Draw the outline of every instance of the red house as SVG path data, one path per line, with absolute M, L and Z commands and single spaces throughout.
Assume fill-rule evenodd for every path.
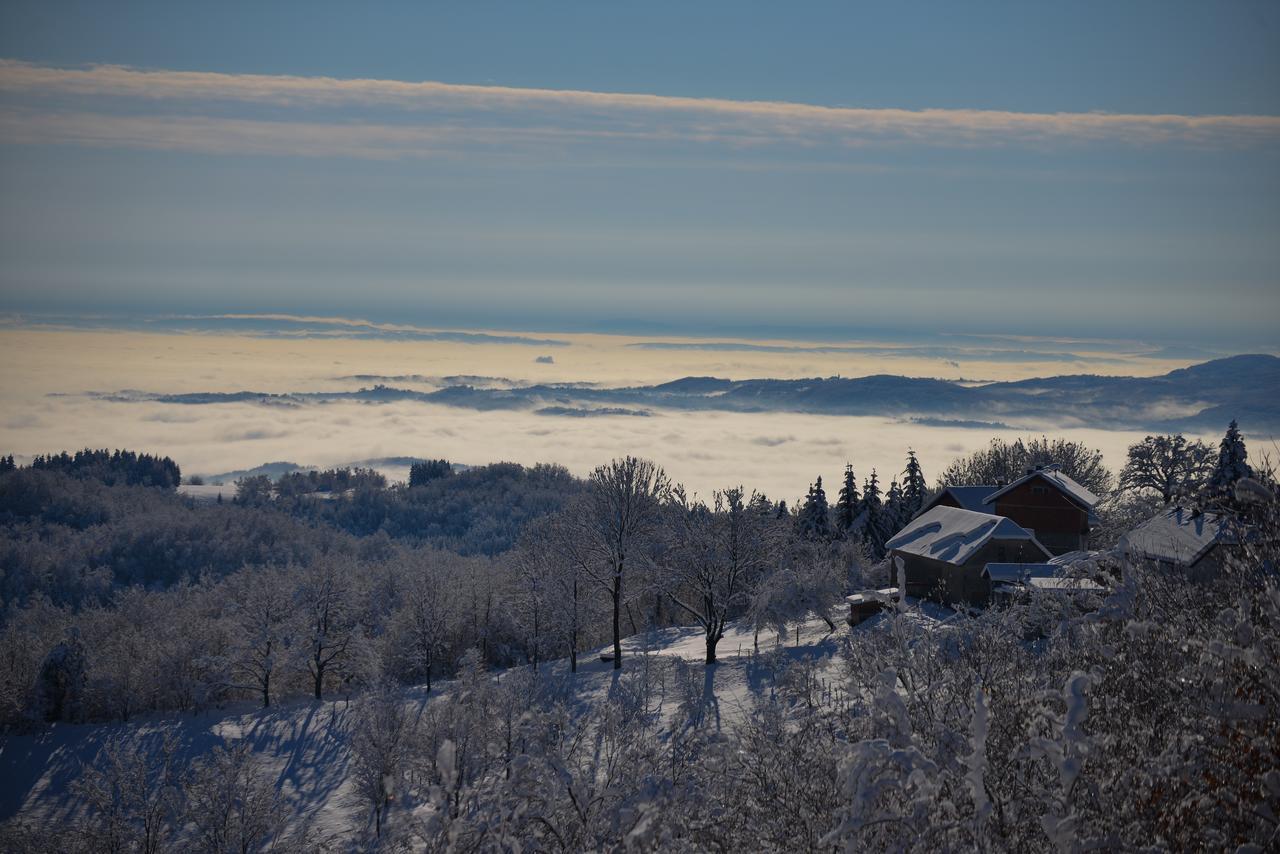
M 950 507 L 991 514 L 1007 518 L 1034 534 L 1035 538 L 1055 555 L 1088 548 L 1090 529 L 1098 524 L 1094 508 L 1100 498 L 1060 471 L 1056 464 L 1028 469 L 1023 477 L 1007 485 L 969 486 L 949 486 L 923 508 L 922 514 L 937 506 Z
M 1088 548 L 1090 530 L 1098 521 L 1094 508 L 1100 498 L 1063 473 L 1055 465 L 1035 468 L 1018 480 L 993 492 L 984 500 L 989 512 L 1008 518 L 1034 533 L 1038 541 L 1056 555 Z

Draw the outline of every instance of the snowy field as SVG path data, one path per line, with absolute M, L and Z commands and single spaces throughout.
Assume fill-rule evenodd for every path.
M 348 768 L 353 705 L 347 697 L 334 696 L 321 701 L 291 701 L 265 711 L 248 702 L 191 715 L 146 717 L 127 724 L 85 725 L 56 724 L 36 735 L 11 735 L 0 740 L 0 820 L 16 815 L 39 826 L 62 826 L 83 817 L 84 805 L 72 793 L 71 782 L 112 736 L 127 732 L 157 746 L 166 733 L 178 736 L 181 759 L 190 760 L 229 740 L 247 739 L 256 754 L 264 759 L 292 813 L 290 831 L 308 826 L 313 839 L 337 841 L 369 819 L 355 792 Z M 645 666 L 659 668 L 659 714 L 668 719 L 677 712 L 675 680 L 682 665 L 703 680 L 703 711 L 711 728 L 731 728 L 749 714 L 753 698 L 775 690 L 775 673 L 785 664 L 802 659 L 812 660 L 824 691 L 837 693 L 846 689 L 839 653 L 841 639 L 851 630 L 838 615 L 835 633 L 816 617 L 789 629 L 785 640 L 772 632 L 761 633 L 759 655 L 755 654 L 750 627 L 731 626 L 719 646 L 719 663 L 705 668 L 705 640 L 699 628 L 675 627 L 632 636 L 623 642 L 626 671 Z M 579 709 L 604 701 L 617 676 L 610 663 L 600 658 L 611 646 L 580 655 L 577 676 L 569 674 L 567 659 L 542 665 L 542 679 L 572 679 L 571 697 Z M 451 693 L 452 683 L 440 682 L 430 694 L 418 686 L 405 689 L 405 701 L 418 713 Z M 864 631 L 882 618 L 873 618 L 851 631 Z M 923 619 L 945 618 L 939 609 Z M 513 671 L 494 673 L 499 682 Z

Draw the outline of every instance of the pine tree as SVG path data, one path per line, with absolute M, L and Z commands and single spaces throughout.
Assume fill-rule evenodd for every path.
M 902 517 L 900 521 L 904 524 L 918 514 L 924 505 L 928 490 L 926 482 L 914 451 L 909 449 L 906 467 L 904 471 L 905 479 L 902 489 Z
M 829 506 L 822 483 L 822 479 L 819 475 L 816 481 L 809 489 L 805 503 L 801 509 L 798 519 L 798 525 L 801 532 L 806 536 L 811 538 L 826 539 L 831 537 Z
M 1207 491 L 1211 497 L 1229 496 L 1236 482 L 1245 477 L 1252 477 L 1253 472 L 1247 461 L 1247 451 L 1236 421 L 1232 419 L 1220 446 L 1217 464 L 1207 484 Z
M 905 502 L 905 493 L 896 480 L 893 480 L 887 494 L 884 511 L 881 517 L 881 531 L 884 542 L 891 538 L 911 517 L 906 511 Z
M 836 523 L 838 532 L 842 534 L 848 534 L 853 527 L 857 516 L 858 506 L 860 499 L 856 485 L 856 481 L 852 465 L 846 463 L 843 485 L 839 493 L 836 509 Z
M 862 538 L 870 549 L 874 557 L 880 558 L 884 553 L 883 517 L 884 511 L 881 492 L 876 471 L 874 468 L 869 479 L 865 481 L 861 506 L 864 516 Z

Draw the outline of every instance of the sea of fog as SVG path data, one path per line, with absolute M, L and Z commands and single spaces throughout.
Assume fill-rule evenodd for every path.
M 888 341 L 814 343 L 708 341 L 595 335 L 481 336 L 459 340 L 351 337 L 347 327 L 293 334 L 235 331 L 143 332 L 13 326 L 0 331 L 0 357 L 6 367 L 0 384 L 0 451 L 19 457 L 80 447 L 125 447 L 173 456 L 187 474 L 225 472 L 279 460 L 320 467 L 394 456 L 442 458 L 473 465 L 496 461 L 561 463 L 580 476 L 621 453 L 652 457 L 688 488 L 701 494 L 738 483 L 790 502 L 802 496 L 815 476 L 833 484 L 851 461 L 860 480 L 874 468 L 886 484 L 901 472 L 907 448 L 915 449 L 930 479 L 951 460 L 985 445 L 994 436 L 1013 438 L 1029 431 L 925 426 L 891 419 L 788 413 L 653 410 L 651 417 L 605 416 L 574 418 L 516 410 L 482 411 L 415 401 L 293 404 L 225 403 L 195 406 L 131 399 L 128 390 L 163 393 L 256 391 L 274 393 L 357 389 L 378 382 L 426 390 L 466 375 L 478 383 L 580 382 L 612 386 L 654 384 L 686 376 L 797 378 L 878 374 L 992 380 L 1070 373 L 1154 375 L 1198 361 L 1118 342 L 953 339 L 943 348 Z M 1034 426 L 1101 449 L 1109 465 L 1118 469 L 1128 447 L 1141 433 Z M 403 478 L 403 468 L 390 468 L 388 475 Z

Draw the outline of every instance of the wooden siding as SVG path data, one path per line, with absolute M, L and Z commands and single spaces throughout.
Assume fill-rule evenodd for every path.
M 1019 539 L 992 539 L 962 566 L 895 550 L 892 557 L 904 559 L 907 593 L 911 597 L 931 599 L 948 604 L 965 604 L 984 606 L 989 603 L 992 583 L 981 574 L 988 562 L 1040 562 L 1047 556 L 1030 541 Z
M 1057 488 L 1044 479 L 1034 478 L 999 497 L 994 504 L 993 513 L 1009 518 L 1022 527 L 1032 531 L 1038 540 L 1055 555 L 1087 548 L 1089 530 L 1088 513 L 1070 500 Z

